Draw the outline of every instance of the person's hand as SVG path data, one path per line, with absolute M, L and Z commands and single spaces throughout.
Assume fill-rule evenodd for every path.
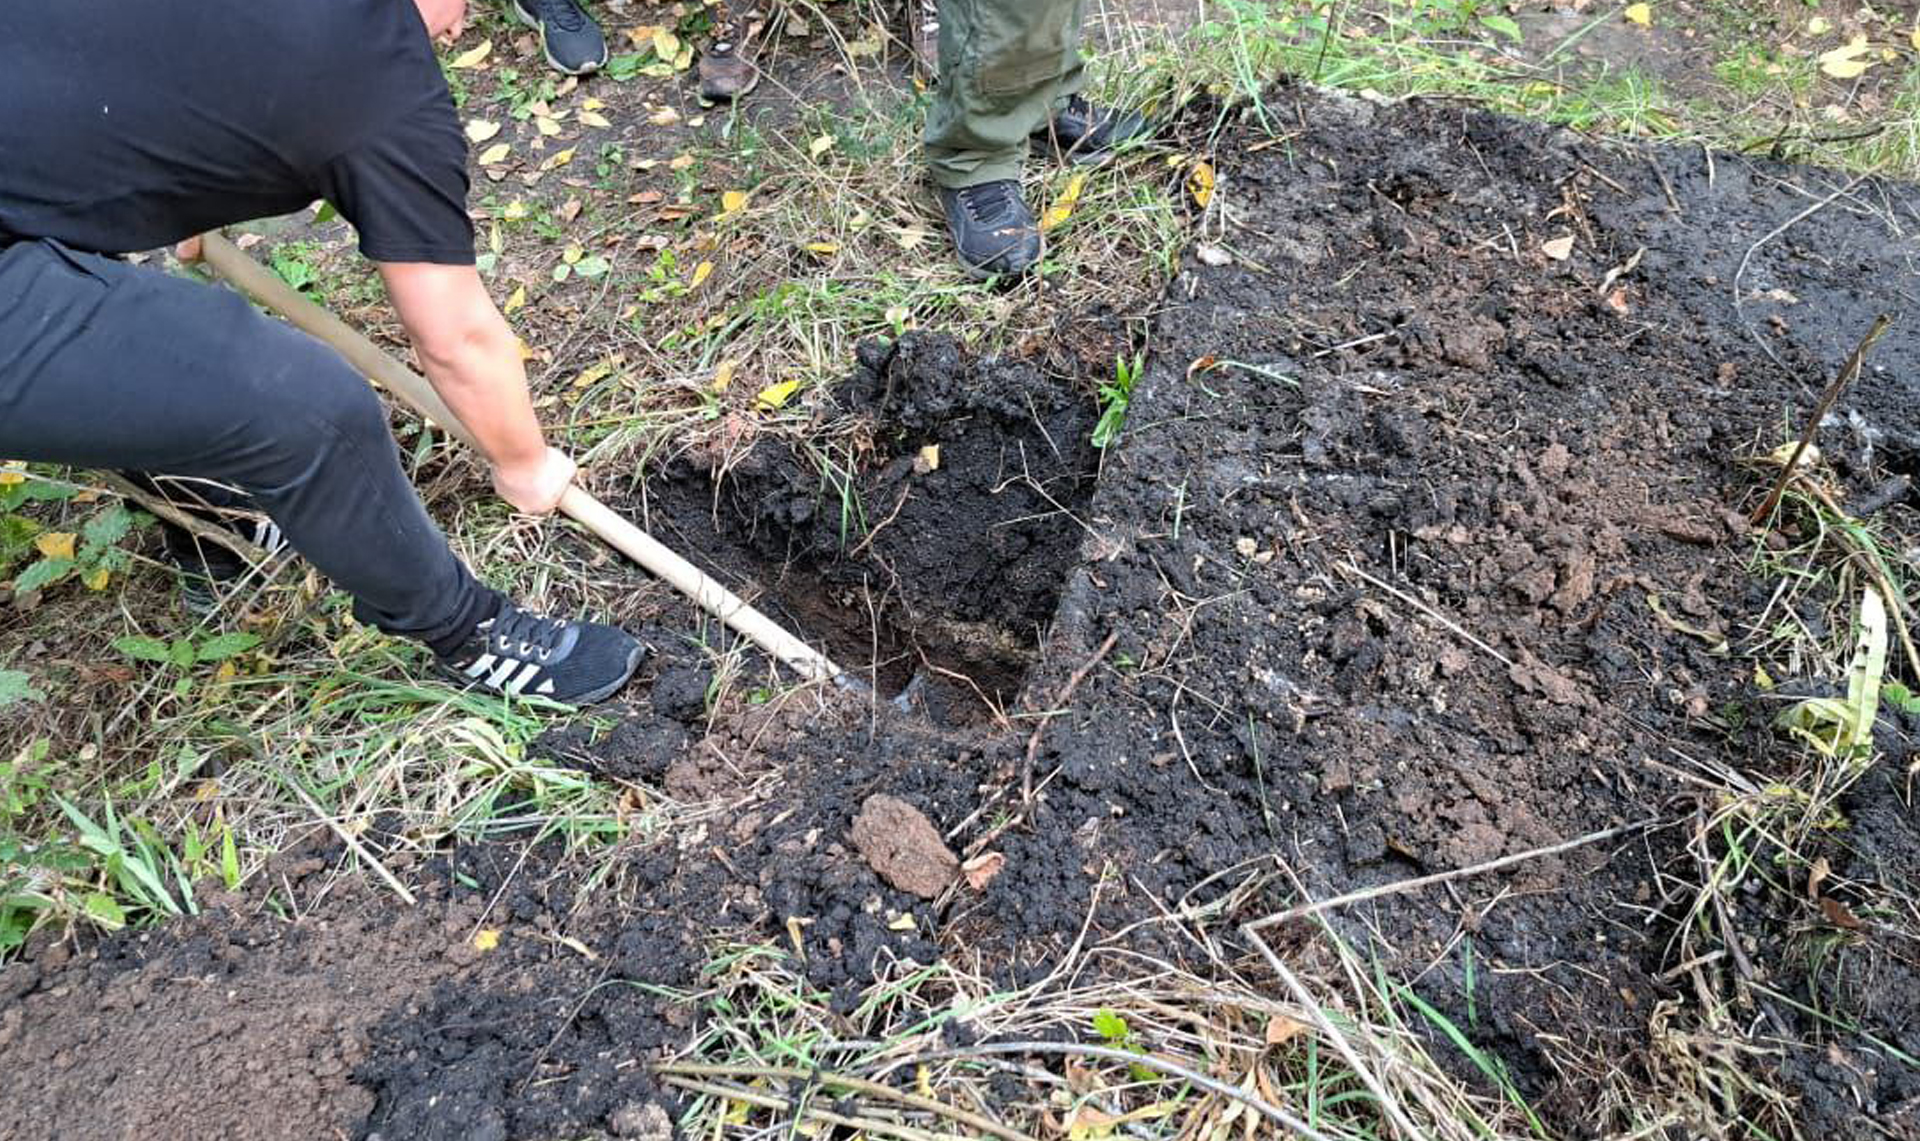
M 195 235 L 176 244 L 174 248 L 175 257 L 183 263 L 194 263 L 202 260 L 202 239 L 201 235 Z
M 567 455 L 549 446 L 543 456 L 529 464 L 514 466 L 497 465 L 493 471 L 493 484 L 500 497 L 521 512 L 534 515 L 544 515 L 553 512 L 577 473 L 577 466 Z

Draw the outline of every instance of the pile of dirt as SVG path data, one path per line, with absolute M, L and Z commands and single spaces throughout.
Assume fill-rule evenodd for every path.
M 1645 1050 L 1651 1022 L 1691 1003 L 1665 954 L 1700 876 L 1680 851 L 1708 760 L 1764 782 L 1795 753 L 1773 741 L 1750 659 L 1726 652 L 1765 608 L 1771 586 L 1746 573 L 1759 539 L 1746 527 L 1759 479 L 1741 460 L 1780 441 L 1882 308 L 1916 282 L 1900 238 L 1920 217 L 1913 188 L 1874 183 L 1776 233 L 1843 180 L 1684 148 L 1617 148 L 1445 102 L 1389 106 L 1294 92 L 1276 98 L 1293 131 L 1285 145 L 1231 166 L 1221 185 L 1226 238 L 1174 281 L 1124 441 L 1089 510 L 1109 553 L 1074 572 L 1034 692 L 1048 692 L 1115 633 L 1117 644 L 1043 754 L 1060 778 L 994 891 L 1018 892 L 1035 870 L 1109 859 L 1141 893 L 1203 904 L 1236 886 L 1232 870 L 1276 857 L 1317 897 L 1457 868 L 1645 820 L 1678 822 L 1441 891 L 1385 897 L 1334 919 L 1506 1063 L 1548 1118 L 1575 1135 L 1598 1128 L 1594 1082 Z M 1781 943 L 1768 983 L 1858 1020 L 1910 1057 L 1920 1048 L 1920 1022 L 1904 1000 L 1920 983 L 1902 937 L 1836 930 L 1802 897 L 1782 915 L 1748 891 L 1739 929 Z M 1889 1055 L 1855 1058 L 1840 1089 L 1820 1045 L 1794 1054 L 1809 1124 L 1840 1128 L 1914 1104 L 1920 1077 Z M 1894 333 L 1843 408 L 1831 446 L 1899 454 L 1913 441 L 1914 390 L 1899 368 L 1920 349 L 1920 329 Z M 1875 813 L 1847 841 L 1875 846 L 1862 883 L 1914 882 L 1912 814 Z M 1836 958 L 1880 979 L 1872 988 L 1816 984 L 1784 944 L 1812 930 Z M 1781 1002 L 1767 1014 L 1800 1042 L 1827 1043 L 1829 1026 Z M 1863 492 L 1886 473 L 1862 457 L 1844 471 Z M 1910 533 L 1911 503 L 1890 507 Z

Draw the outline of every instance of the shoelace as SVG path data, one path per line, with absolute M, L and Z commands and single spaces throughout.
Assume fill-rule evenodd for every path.
M 754 11 L 735 12 L 730 5 L 722 5 L 718 17 L 712 25 L 710 51 L 715 54 L 727 54 L 735 49 L 739 41 L 745 38 L 749 23 L 755 16 Z
M 501 652 L 513 652 L 516 648 L 521 659 L 536 659 L 544 663 L 558 645 L 566 629 L 565 621 L 543 618 L 525 611 L 511 603 L 503 602 L 500 611 L 490 623 L 488 633 Z
M 1009 180 L 1002 180 L 964 188 L 958 194 L 960 202 L 972 220 L 983 225 L 991 225 L 1006 219 L 1011 213 L 1015 200 L 1014 183 Z
M 568 32 L 578 31 L 585 26 L 587 18 L 582 10 L 571 0 L 537 0 L 539 15 L 543 24 L 550 24 Z

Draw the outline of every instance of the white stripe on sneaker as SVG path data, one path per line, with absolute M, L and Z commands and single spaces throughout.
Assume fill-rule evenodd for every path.
M 492 653 L 488 652 L 483 654 L 467 667 L 463 671 L 466 676 L 477 679 L 493 668 L 497 661 L 496 657 Z
M 520 695 L 526 687 L 540 672 L 540 665 L 536 662 L 528 662 L 522 672 L 506 685 L 505 689 L 509 693 L 516 696 Z
M 503 688 L 507 680 L 511 676 L 521 667 L 522 663 L 512 658 L 506 658 L 500 666 L 487 680 L 487 684 L 494 689 L 499 689 Z
M 550 678 L 542 682 L 540 687 L 536 690 L 536 695 L 543 696 L 552 695 L 555 691 L 554 681 Z

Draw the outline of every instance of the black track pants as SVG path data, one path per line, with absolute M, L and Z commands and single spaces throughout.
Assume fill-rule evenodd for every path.
M 322 343 L 263 315 L 234 293 L 40 240 L 0 248 L 0 457 L 205 478 L 237 485 L 274 519 L 296 550 L 355 599 L 355 615 L 387 632 L 414 637 L 442 650 L 451 649 L 497 602 L 452 553 L 406 477 L 382 407 L 364 379 Z

